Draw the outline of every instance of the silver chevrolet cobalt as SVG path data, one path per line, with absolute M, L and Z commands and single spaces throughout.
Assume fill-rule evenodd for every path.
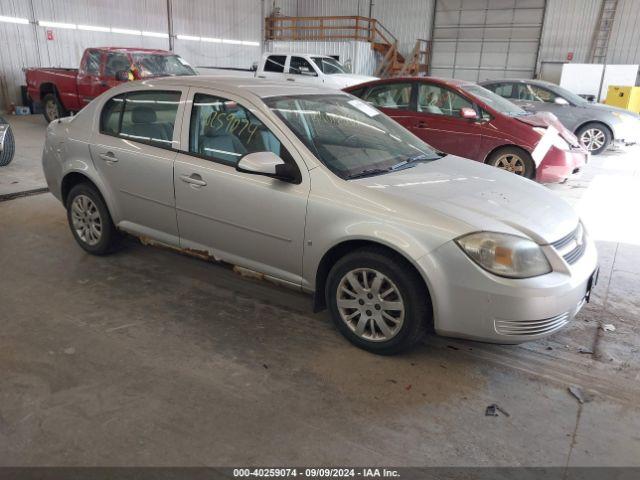
M 97 256 L 113 251 L 120 231 L 238 266 L 313 294 L 316 309 L 328 308 L 338 329 L 355 345 L 378 354 L 395 354 L 417 343 L 427 332 L 501 343 L 515 343 L 547 336 L 569 323 L 588 298 L 597 273 L 597 251 L 574 210 L 546 188 L 502 170 L 436 151 L 367 103 L 341 92 L 256 79 L 212 77 L 179 77 L 127 83 L 107 91 L 76 115 L 49 124 L 42 163 L 50 190 L 67 208 L 69 226 L 80 247 Z

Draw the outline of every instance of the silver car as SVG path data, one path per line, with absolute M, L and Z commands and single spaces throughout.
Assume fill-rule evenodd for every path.
M 604 151 L 614 142 L 622 144 L 632 144 L 640 142 L 640 116 L 627 110 L 602 104 L 590 102 L 575 94 L 557 85 L 539 80 L 508 80 L 479 82 L 482 86 L 512 101 L 526 110 L 534 112 L 549 111 L 556 115 L 563 124 L 576 135 L 584 147 L 594 155 L 598 155 Z
M 500 343 L 516 343 L 546 336 L 568 324 L 589 296 L 597 267 L 597 252 L 573 208 L 544 187 L 498 169 L 454 156 L 440 154 L 369 104 L 342 92 L 257 79 L 209 77 L 179 77 L 127 83 L 105 92 L 73 118 L 66 118 L 49 124 L 42 163 L 51 192 L 66 206 L 71 231 L 83 250 L 100 256 L 113 251 L 120 231 L 188 252 L 227 262 L 313 294 L 315 309 L 328 308 L 338 329 L 355 345 L 376 353 L 392 354 L 412 346 L 428 332 Z

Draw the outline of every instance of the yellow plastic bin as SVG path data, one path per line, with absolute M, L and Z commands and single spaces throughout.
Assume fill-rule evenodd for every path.
M 609 86 L 606 99 L 604 103 L 608 105 L 615 106 L 621 108 L 623 108 L 636 113 L 640 113 L 640 87 L 620 86 Z

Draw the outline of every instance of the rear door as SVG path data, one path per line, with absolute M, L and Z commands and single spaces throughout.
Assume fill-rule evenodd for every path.
M 282 80 L 284 77 L 285 68 L 287 59 L 287 55 L 270 55 L 266 57 L 262 70 L 258 75 L 258 78 L 267 78 L 278 79 Z
M 177 118 L 181 118 L 186 93 L 179 90 L 147 90 L 129 92 L 113 97 L 106 102 L 102 109 L 99 128 L 90 147 L 93 162 L 109 190 L 109 194 L 114 201 L 116 211 L 114 217 L 120 228 L 139 235 L 147 236 L 171 245 L 179 245 L 179 239 L 176 218 L 173 179 L 173 171 L 179 134 L 175 127 Z
M 415 82 L 407 81 L 400 81 L 379 84 L 368 88 L 365 92 L 353 91 L 353 94 L 359 96 L 363 99 L 382 111 L 409 130 L 416 121 L 416 116 L 412 106 L 415 95 Z
M 101 72 L 102 52 L 96 49 L 92 49 L 86 51 L 82 60 L 78 74 L 77 81 L 80 106 L 83 106 L 89 103 L 96 97 L 102 93 L 101 85 Z
M 310 187 L 309 174 L 304 162 L 288 139 L 259 108 L 240 97 L 211 89 L 192 89 L 182 131 L 180 151 L 175 164 L 175 196 L 181 247 L 206 252 L 216 258 L 296 284 L 301 285 L 303 244 L 307 201 Z M 236 163 L 246 154 L 260 151 L 271 151 L 295 166 L 300 173 L 300 183 L 289 183 L 270 178 L 236 171 Z
M 413 133 L 435 148 L 447 153 L 467 158 L 480 160 L 479 155 L 482 138 L 482 124 L 476 120 L 461 118 L 461 108 L 469 108 L 477 110 L 473 102 L 454 91 L 439 84 L 427 82 L 418 82 L 417 87 L 414 120 L 409 128 Z

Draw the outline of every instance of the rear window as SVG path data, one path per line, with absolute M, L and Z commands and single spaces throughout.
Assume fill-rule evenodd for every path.
M 269 72 L 283 73 L 286 59 L 286 56 L 277 56 L 273 55 L 268 57 L 267 57 L 264 68 L 264 71 Z
M 142 92 L 132 92 L 112 98 L 105 105 L 101 114 L 101 121 L 100 130 L 103 134 L 119 136 L 134 141 L 151 144 L 158 147 L 169 148 L 173 147 L 173 135 L 177 111 L 180 100 L 181 92 L 171 91 L 144 91 Z

